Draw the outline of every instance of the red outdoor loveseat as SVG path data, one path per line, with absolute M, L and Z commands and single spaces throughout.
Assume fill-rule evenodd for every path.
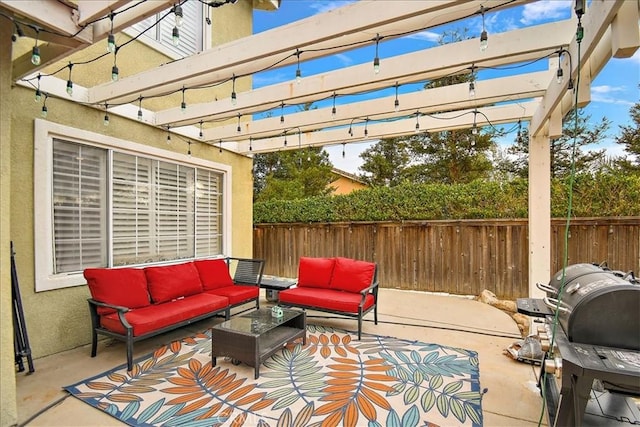
M 297 286 L 279 292 L 279 305 L 322 311 L 349 317 L 355 317 L 358 321 L 358 339 L 361 339 L 362 323 L 363 316 L 370 312 L 374 311 L 374 323 L 377 324 L 378 284 L 377 274 L 378 270 L 376 263 L 363 261 L 340 257 L 330 258 L 301 257 L 299 263 Z
M 224 313 L 226 319 L 230 318 L 230 308 L 255 301 L 256 308 L 259 308 L 259 292 L 264 264 L 262 260 L 229 257 L 224 259 L 197 260 L 171 265 L 140 268 L 88 268 L 83 271 L 92 297 L 88 299 L 92 325 L 92 341 L 91 358 L 96 356 L 98 334 L 126 341 L 127 369 L 131 371 L 133 364 L 133 343 L 192 323 L 207 318 Z

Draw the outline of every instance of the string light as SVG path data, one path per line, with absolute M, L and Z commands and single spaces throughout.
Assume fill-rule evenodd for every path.
M 480 12 L 482 16 L 482 31 L 480 37 L 480 49 L 481 51 L 485 51 L 487 49 L 488 45 L 488 36 L 485 25 L 485 10 L 483 5 L 481 5 L 480 8 Z
M 40 102 L 42 93 L 41 94 L 40 85 L 41 74 L 39 73 L 37 77 L 37 87 L 36 89 L 34 98 L 35 102 Z
M 232 105 L 236 105 L 237 103 L 237 97 L 235 89 L 235 84 L 236 78 L 235 74 L 233 74 L 232 79 L 232 86 L 231 99 Z
M 284 123 L 285 119 L 284 118 L 283 112 L 284 106 L 284 102 L 282 102 L 281 105 L 281 113 L 280 122 L 281 124 Z
M 182 91 L 182 95 L 181 110 L 184 114 L 186 112 L 187 104 L 186 106 L 185 97 L 185 91 L 186 89 L 183 85 Z
M 419 132 L 420 128 L 419 119 L 420 113 L 418 110 L 416 113 L 416 118 L 415 131 L 416 133 Z
M 342 145 L 342 158 L 345 158 L 345 149 L 346 143 L 343 142 Z
M 177 28 L 181 28 L 183 25 L 183 12 L 182 8 L 180 4 L 176 4 L 173 9 L 173 10 L 175 17 L 175 24 Z
M 287 134 L 285 130 L 284 135 L 284 140 L 283 144 L 285 148 L 287 145 Z
M 202 139 L 203 139 L 204 135 L 203 134 L 203 123 L 202 119 L 199 123 L 199 138 Z
M 139 102 L 139 106 L 137 114 L 137 117 L 139 121 L 142 121 L 143 117 L 143 114 L 141 106 L 142 99 L 141 95 L 138 100 Z
M 110 121 L 108 113 L 108 105 L 109 104 L 105 103 L 105 113 L 103 121 L 104 126 L 109 126 Z
M 516 140 L 518 144 L 521 144 L 522 142 L 521 123 L 521 120 L 519 118 L 518 123 L 518 128 Z
M 171 140 L 170 125 L 167 125 L 167 135 L 166 142 L 167 144 L 171 144 Z
M 335 119 L 336 117 L 336 112 L 337 114 L 336 107 L 336 103 L 335 105 L 336 99 L 336 94 L 334 91 L 333 96 L 333 104 L 332 108 L 331 113 L 332 118 Z
M 236 128 L 237 133 L 241 133 L 241 128 L 240 124 L 241 114 L 238 114 L 237 116 L 238 120 L 237 125 L 237 130 Z
M 380 60 L 378 54 L 378 50 L 380 37 L 379 34 L 376 34 L 375 43 L 376 41 L 375 50 L 375 55 L 373 63 L 374 73 L 378 74 L 380 70 Z
M 394 111 L 398 113 L 400 105 L 398 97 L 398 83 L 396 80 L 395 87 L 395 92 Z
M 66 86 L 66 91 L 70 97 L 71 96 L 73 95 L 73 83 L 71 79 L 71 74 L 73 65 L 70 61 L 68 65 L 69 71 L 68 78 Z
M 119 78 L 119 70 L 116 64 L 115 59 L 115 55 L 114 57 L 114 64 L 112 67 L 111 74 L 111 78 L 114 82 L 118 80 Z
M 252 143 L 252 137 L 249 137 L 249 151 L 252 151 L 253 150 Z
M 221 155 L 222 151 L 222 140 L 219 140 L 219 152 Z
M 476 96 L 475 85 L 475 84 L 472 80 L 469 84 L 469 96 L 470 98 L 474 98 Z
M 473 111 L 474 117 L 472 130 L 472 134 L 474 135 L 476 135 L 478 134 L 477 121 L 476 123 L 477 115 L 477 109 Z
M 43 105 L 41 109 L 41 114 L 42 118 L 46 118 L 48 114 L 48 110 L 46 104 L 47 98 L 48 100 L 48 96 L 45 92 L 45 97 L 43 103 Z
M 32 53 L 31 60 L 32 64 L 37 66 L 40 65 L 41 61 L 40 51 L 38 46 L 39 34 L 39 28 L 36 28 L 36 36 L 35 43 L 32 49 Z
M 353 133 L 352 126 L 350 123 L 350 126 L 348 130 L 349 135 L 352 136 L 353 136 Z
M 297 67 L 295 75 L 296 82 L 298 85 L 301 81 L 300 59 L 300 57 L 301 51 L 298 49 L 296 49 L 297 65 Z
M 369 118 L 368 120 L 368 116 L 365 120 L 364 135 L 366 138 L 368 134 L 368 129 L 367 129 Z
M 111 27 L 110 32 L 107 39 L 107 52 L 112 53 L 116 52 L 116 48 L 115 37 L 113 33 L 113 20 L 115 16 L 113 12 L 109 15 Z
M 180 41 L 179 31 L 178 27 L 174 27 L 172 31 L 172 40 L 173 46 L 177 47 L 179 45 Z
M 191 157 L 191 141 L 189 140 L 187 140 L 188 147 L 188 151 L 187 153 L 188 157 Z
M 13 34 L 12 35 L 12 42 L 18 41 L 16 40 L 19 38 L 24 37 L 24 33 L 22 29 L 17 22 L 14 21 L 15 29 L 17 31 Z

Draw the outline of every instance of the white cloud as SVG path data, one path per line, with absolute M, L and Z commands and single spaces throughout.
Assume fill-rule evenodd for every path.
M 336 59 L 337 59 L 345 66 L 351 65 L 354 62 L 352 58 L 345 54 L 341 53 L 334 55 Z
M 254 74 L 252 81 L 254 87 L 260 87 L 280 83 L 293 78 L 289 75 L 285 75 L 284 73 L 279 73 L 275 74 L 270 74 L 266 75 Z
M 315 10 L 317 14 L 323 13 L 345 6 L 353 2 L 354 1 L 339 0 L 335 1 L 314 1 L 309 3 L 309 8 Z
M 529 25 L 541 21 L 550 20 L 567 17 L 567 11 L 571 12 L 572 1 L 568 0 L 542 0 L 542 1 L 526 4 L 523 9 L 522 17 L 520 22 L 526 25 Z
M 624 99 L 621 99 L 616 96 L 618 94 L 625 94 L 626 88 L 622 86 L 598 85 L 600 86 L 591 86 L 591 95 L 592 101 L 613 104 L 617 104 L 621 105 L 632 106 L 633 102 L 628 101 Z
M 429 31 L 422 31 L 420 32 L 411 34 L 407 36 L 408 39 L 412 39 L 421 40 L 432 42 L 439 42 L 441 35 L 441 34 L 435 32 Z

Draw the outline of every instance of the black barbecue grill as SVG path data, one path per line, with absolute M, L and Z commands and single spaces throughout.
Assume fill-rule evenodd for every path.
M 551 346 L 542 364 L 540 379 L 541 390 L 547 406 L 550 426 L 566 426 L 583 425 L 585 409 L 595 382 L 613 395 L 621 393 L 640 397 L 640 283 L 632 273 L 626 273 L 591 264 L 574 264 L 555 274 L 548 284 L 536 284 L 547 295 L 541 299 L 517 299 L 518 312 L 545 319 L 542 337 Z M 640 425 L 638 408 L 633 404 L 624 406 L 625 412 L 619 416 L 620 420 L 634 419 Z

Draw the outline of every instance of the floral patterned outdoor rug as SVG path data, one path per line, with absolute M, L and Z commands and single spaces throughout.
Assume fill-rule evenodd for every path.
M 211 337 L 209 331 L 164 346 L 148 356 L 136 361 L 133 371 L 127 374 L 125 365 L 64 388 L 74 396 L 132 426 L 399 426 L 482 426 L 482 416 L 478 358 L 474 351 L 363 333 L 359 342 L 355 333 L 316 325 L 308 325 L 307 345 L 303 346 L 301 342 L 290 344 L 261 365 L 259 380 L 254 380 L 254 368 L 243 364 L 237 366 L 227 359 L 219 358 L 216 368 L 211 365 Z

